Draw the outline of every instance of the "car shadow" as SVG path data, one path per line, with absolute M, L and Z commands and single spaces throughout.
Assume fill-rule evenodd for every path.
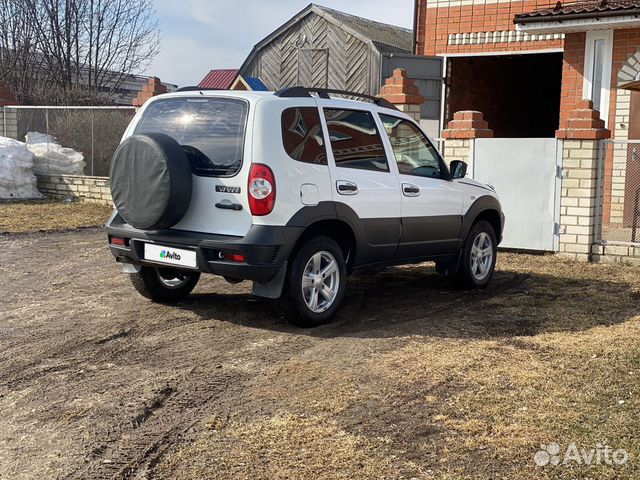
M 458 289 L 453 282 L 436 274 L 433 268 L 424 267 L 393 268 L 375 275 L 355 276 L 350 279 L 343 305 L 333 323 L 313 329 L 302 329 L 291 326 L 286 322 L 286 313 L 281 302 L 255 298 L 246 293 L 235 294 L 205 293 L 193 294 L 188 300 L 179 304 L 178 308 L 190 311 L 204 319 L 225 321 L 243 326 L 326 338 L 351 336 L 367 338 L 383 338 L 422 335 L 452 338 L 490 338 L 534 335 L 553 332 L 578 332 L 598 326 L 614 325 L 640 314 L 640 292 L 632 285 L 595 278 L 575 278 L 552 274 L 526 273 L 497 270 L 488 289 L 467 291 Z

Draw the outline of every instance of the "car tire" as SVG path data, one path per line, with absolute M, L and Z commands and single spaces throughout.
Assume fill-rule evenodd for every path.
M 139 273 L 130 275 L 130 279 L 135 289 L 144 297 L 158 303 L 176 303 L 186 298 L 192 291 L 198 283 L 200 276 L 200 272 L 190 272 L 169 268 L 141 267 Z
M 320 326 L 331 321 L 343 300 L 346 288 L 347 270 L 343 251 L 334 239 L 324 236 L 318 236 L 307 240 L 295 253 L 290 264 L 286 283 L 287 289 L 287 299 L 293 308 L 293 312 L 288 312 L 287 318 L 290 323 L 298 327 L 309 328 Z
M 461 253 L 460 266 L 458 274 L 458 279 L 461 286 L 468 289 L 478 289 L 485 288 L 490 281 L 494 273 L 497 255 L 497 245 L 495 231 L 491 224 L 486 221 L 482 220 L 474 224 L 469 233 L 466 239 Z

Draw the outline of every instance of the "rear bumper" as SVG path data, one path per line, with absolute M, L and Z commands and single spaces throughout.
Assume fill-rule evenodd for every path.
M 109 239 L 109 249 L 118 262 L 144 266 L 180 268 L 149 261 L 144 258 L 144 243 L 151 243 L 171 247 L 196 251 L 197 271 L 224 276 L 240 280 L 249 280 L 261 283 L 268 283 L 275 277 L 279 269 L 284 265 L 303 229 L 297 227 L 253 225 L 245 237 L 206 234 L 174 230 L 170 230 L 154 232 L 138 230 L 123 222 L 119 215 L 115 214 L 108 223 L 106 228 Z M 220 258 L 220 253 L 239 254 L 245 257 L 244 262 L 232 262 Z M 110 239 L 115 236 L 125 238 L 126 246 L 113 245 Z

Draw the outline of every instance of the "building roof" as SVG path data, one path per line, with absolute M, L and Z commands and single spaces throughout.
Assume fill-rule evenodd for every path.
M 377 48 L 382 52 L 401 53 L 411 53 L 413 49 L 413 30 L 405 28 L 374 21 L 318 5 L 312 4 L 307 9 L 314 8 L 322 12 L 326 15 L 336 20 L 341 24 L 355 31 L 364 37 L 372 41 Z
M 640 0 L 587 0 L 577 2 L 563 3 L 559 1 L 554 7 L 539 9 L 530 12 L 519 14 L 515 16 L 514 23 L 519 24 L 550 21 L 556 22 L 562 20 L 574 20 L 607 17 L 640 13 Z
M 239 73 L 239 69 L 219 69 L 217 70 L 211 70 L 199 84 L 198 87 L 202 88 L 226 90 L 230 88 Z
M 253 91 L 267 91 L 269 90 L 267 86 L 258 78 L 252 77 L 243 77 L 245 81 Z
M 268 36 L 255 45 L 252 51 L 243 64 L 240 71 L 244 71 L 245 68 L 259 51 L 310 14 L 315 14 L 322 17 L 363 41 L 369 44 L 381 53 L 413 53 L 413 30 L 374 21 L 321 6 L 312 3 Z

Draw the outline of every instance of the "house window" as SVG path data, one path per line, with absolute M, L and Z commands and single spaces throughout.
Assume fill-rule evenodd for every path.
M 587 32 L 585 48 L 585 63 L 584 68 L 585 76 L 583 92 L 583 97 L 592 100 L 594 109 L 600 112 L 600 116 L 607 124 L 608 120 L 611 76 L 613 36 L 613 30 L 606 31 L 597 31 Z
M 600 111 L 601 109 L 602 87 L 603 81 L 603 59 L 604 39 L 597 39 L 594 41 L 593 68 L 593 81 L 592 79 L 593 87 L 592 98 L 594 109 Z

